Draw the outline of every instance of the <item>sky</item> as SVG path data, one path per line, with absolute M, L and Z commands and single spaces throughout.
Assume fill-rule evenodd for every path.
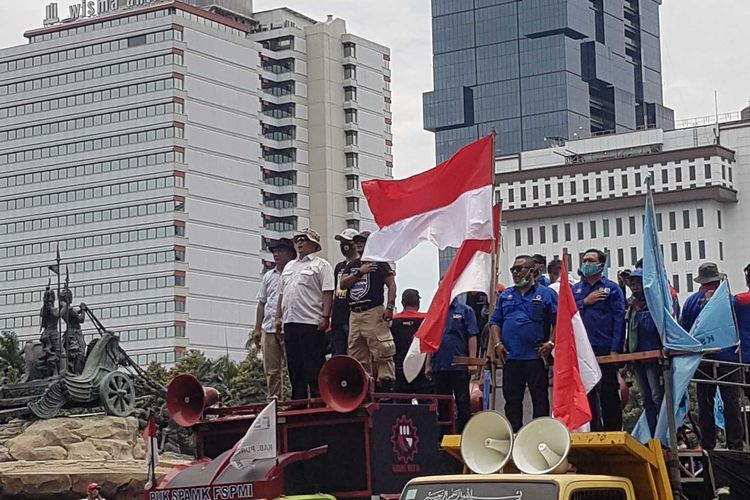
M 746 54 L 750 39 L 747 21 L 750 17 L 750 3 L 746 0 L 664 0 L 661 9 L 661 36 L 664 92 L 664 104 L 674 109 L 678 120 L 715 114 L 714 91 L 718 92 L 718 108 L 720 113 L 738 111 L 745 106 L 750 98 L 750 66 Z M 376 2 L 361 0 L 254 0 L 254 10 L 262 10 L 286 6 L 315 19 L 324 20 L 327 14 L 346 19 L 349 32 L 387 46 L 391 48 L 394 177 L 404 178 L 434 166 L 434 142 L 432 134 L 422 129 L 422 93 L 432 89 L 430 0 L 380 0 Z M 430 301 L 438 282 L 437 250 L 426 243 L 398 262 L 397 282 L 399 290 L 414 288 L 420 290 L 425 305 Z M 47 0 L 0 0 L 0 48 L 24 43 L 23 31 L 41 26 Z M 59 11 L 63 13 L 74 0 L 59 0 Z

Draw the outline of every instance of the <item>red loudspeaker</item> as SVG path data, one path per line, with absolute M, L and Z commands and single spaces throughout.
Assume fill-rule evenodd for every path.
M 472 415 L 483 411 L 483 404 L 484 400 L 483 385 L 480 381 L 470 381 L 470 404 Z
M 357 409 L 365 399 L 369 390 L 369 378 L 361 364 L 353 358 L 348 356 L 333 356 L 323 366 L 318 377 L 318 384 L 321 397 L 327 406 L 340 413 L 347 413 Z
M 170 383 L 168 387 L 166 400 L 168 409 L 170 416 L 175 423 L 182 427 L 190 427 L 197 423 L 201 419 L 204 409 L 217 403 L 220 399 L 220 395 L 216 389 L 202 386 L 198 380 L 193 376 L 188 374 L 181 374 L 174 378 Z

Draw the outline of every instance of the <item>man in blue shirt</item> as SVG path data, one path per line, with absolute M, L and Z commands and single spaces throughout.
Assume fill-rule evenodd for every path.
M 494 347 L 496 356 L 504 362 L 503 375 L 503 393 L 505 400 L 505 414 L 516 433 L 523 424 L 523 400 L 527 385 L 531 395 L 534 418 L 550 415 L 548 371 L 546 359 L 554 345 L 554 325 L 556 320 L 557 296 L 552 290 L 536 282 L 535 263 L 530 256 L 518 256 L 510 269 L 515 285 L 505 290 L 499 297 L 490 322 L 491 336 L 490 342 Z
M 636 268 L 626 279 L 632 293 L 626 317 L 626 336 L 627 350 L 632 353 L 662 349 L 661 339 L 655 323 L 648 309 L 643 290 L 642 281 L 642 269 Z M 634 361 L 633 366 L 640 395 L 643 402 L 646 418 L 652 434 L 655 434 L 657 419 L 664 395 L 664 390 L 662 382 L 662 369 L 658 360 Z
M 680 324 L 688 333 L 701 312 L 726 275 L 720 273 L 716 264 L 710 261 L 699 265 L 698 276 L 693 280 L 701 285 L 698 291 L 689 297 L 683 307 Z M 743 436 L 742 419 L 739 406 L 739 387 L 720 385 L 719 388 L 724 406 L 724 413 L 727 447 L 731 450 L 743 450 Z M 697 383 L 697 397 L 699 416 L 699 427 L 701 431 L 701 443 L 704 448 L 710 450 L 716 447 L 716 434 L 714 410 L 717 384 Z M 706 380 L 714 378 L 714 373 L 724 381 L 740 383 L 740 374 L 732 365 L 715 365 L 709 362 L 702 361 L 695 375 L 695 379 Z M 713 360 L 734 362 L 738 361 L 734 346 L 714 353 L 704 355 L 704 360 Z
M 602 276 L 607 255 L 596 249 L 589 249 L 584 254 L 580 271 L 582 279 L 572 287 L 573 293 L 592 348 L 597 357 L 622 352 L 624 341 L 624 325 L 625 299 L 618 284 Z M 600 366 L 602 374 L 601 380 L 589 393 L 589 401 L 592 413 L 591 431 L 620 431 L 622 427 L 622 416 L 618 377 L 618 368 L 616 364 L 604 364 Z
M 427 356 L 425 364 L 425 376 L 434 380 L 436 394 L 450 395 L 454 397 L 457 409 L 456 431 L 460 433 L 471 416 L 471 412 L 469 392 L 469 376 L 477 371 L 475 366 L 458 366 L 453 364 L 453 357 L 458 356 L 477 356 L 477 340 L 478 330 L 474 311 L 456 298 L 449 307 L 448 314 L 439 349 L 436 353 Z M 449 420 L 448 413 L 449 405 L 441 401 L 438 407 L 439 420 Z

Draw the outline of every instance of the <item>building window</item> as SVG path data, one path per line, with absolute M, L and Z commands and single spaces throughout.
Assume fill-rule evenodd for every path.
M 682 170 L 681 168 L 677 168 L 675 171 L 675 177 L 676 183 L 681 183 L 682 181 Z
M 534 234 L 533 228 L 529 227 L 528 229 L 527 227 L 527 237 L 528 241 L 527 242 L 528 245 L 533 245 L 534 243 L 533 232 Z
M 588 179 L 584 179 L 583 182 L 583 194 L 588 194 L 589 192 L 589 181 Z
M 631 235 L 637 234 L 636 233 L 636 220 L 635 216 L 629 216 L 629 230 Z
M 594 220 L 590 221 L 590 237 L 593 239 L 597 237 L 597 227 L 596 222 L 597 221 Z
M 558 233 L 558 226 L 557 224 L 553 224 L 552 227 L 552 237 L 553 243 L 558 243 L 559 236 Z
M 624 249 L 620 248 L 618 250 L 617 248 L 618 263 L 618 267 L 624 267 Z
M 344 65 L 344 79 L 356 80 L 356 65 L 350 64 L 346 64 L 348 65 Z
M 358 168 L 358 154 L 356 153 L 345 153 L 346 163 L 346 167 L 349 168 Z
M 670 247 L 671 251 L 671 258 L 672 262 L 676 262 L 678 259 L 678 250 L 677 243 L 671 243 Z
M 520 229 L 515 229 L 515 243 L 517 247 L 522 246 L 521 231 Z
M 356 175 L 346 175 L 347 190 L 354 190 L 359 189 L 359 177 Z
M 663 229 L 663 220 L 662 213 L 657 213 L 656 215 L 656 219 L 657 231 L 661 232 Z
M 601 178 L 597 178 L 596 181 L 596 192 L 598 196 L 600 196 L 602 191 L 602 183 Z
M 564 225 L 565 241 L 570 243 L 571 239 L 571 226 L 569 223 L 565 223 Z
M 712 174 L 711 169 L 711 165 L 708 163 L 707 162 L 704 166 L 704 173 L 705 179 L 711 179 Z
M 613 176 L 609 176 L 608 181 L 609 192 L 614 192 L 615 188 L 615 179 Z
M 551 197 L 551 186 L 548 182 L 546 185 L 545 183 L 545 197 L 546 199 L 550 199 Z
M 722 229 L 722 215 L 721 210 L 717 210 L 717 224 L 719 229 Z
M 564 196 L 564 187 L 562 182 L 558 182 L 557 185 L 557 189 L 558 197 L 561 198 Z
M 699 240 L 698 243 L 698 247 L 699 259 L 705 259 L 706 257 L 705 245 L 705 241 L 703 240 Z
M 640 172 L 636 172 L 635 175 L 635 186 L 637 187 L 641 187 L 642 182 L 641 179 L 641 174 Z
M 689 180 L 691 181 L 695 181 L 696 179 L 696 168 L 694 164 L 690 164 L 688 168 L 689 170 Z M 691 286 L 689 283 L 688 288 L 692 288 L 692 284 Z
M 693 275 L 692 273 L 687 273 L 686 278 L 686 284 L 687 292 L 691 294 L 694 290 L 694 286 Z
M 672 287 L 673 285 L 675 291 L 678 293 L 680 292 L 680 284 L 679 275 L 673 275 L 672 280 Z
M 602 227 L 603 237 L 608 238 L 610 235 L 609 219 L 605 219 L 604 218 Z
M 539 200 L 539 190 L 537 185 L 534 185 L 532 188 L 532 200 L 536 202 Z
M 616 235 L 618 236 L 622 236 L 623 234 L 623 223 L 622 218 L 618 217 L 616 219 Z
M 509 188 L 507 192 L 507 198 L 509 203 L 514 203 L 514 197 L 515 199 L 514 192 L 514 188 L 510 187 Z
M 570 184 L 570 192 L 571 196 L 575 196 L 576 194 L 576 183 L 575 181 L 571 181 Z
M 347 211 L 350 212 L 359 212 L 359 198 L 357 197 L 348 197 L 346 198 L 347 202 Z
M 676 230 L 676 212 L 671 212 L 670 210 L 669 215 L 669 229 L 672 230 Z
M 584 239 L 584 225 L 582 222 L 578 222 L 577 225 L 577 238 L 579 241 Z
M 686 229 L 690 228 L 690 211 L 688 210 L 683 210 L 683 227 Z
M 627 174 L 623 174 L 622 177 L 622 188 L 623 190 L 627 190 L 628 188 L 628 178 Z
M 345 96 L 345 100 L 348 101 L 357 101 L 357 87 L 351 86 L 348 86 L 344 87 Z
M 343 49 L 344 57 L 352 57 L 352 58 L 356 57 L 356 47 L 355 43 L 351 42 L 345 42 L 343 45 Z
M 542 244 L 546 244 L 546 229 L 544 226 L 540 226 L 539 229 L 539 243 Z
M 633 265 L 634 266 L 638 260 L 637 248 L 636 247 L 632 247 L 630 248 L 631 258 L 631 265 Z
M 354 146 L 358 145 L 358 132 L 356 131 L 346 131 L 345 134 L 345 144 L 348 146 Z
M 348 108 L 346 109 L 345 110 L 345 123 L 357 123 L 357 109 Z
M 719 244 L 719 260 L 723 260 L 724 258 L 723 246 L 723 242 L 720 241 Z
M 664 168 L 661 172 L 662 176 L 662 183 L 665 187 L 668 183 L 668 171 L 665 169 Z
M 690 241 L 686 241 L 684 244 L 685 248 L 685 260 L 688 261 L 692 260 L 692 245 Z
M 697 227 L 701 228 L 704 227 L 703 210 L 702 208 L 698 208 L 696 211 L 697 225 Z
M 347 219 L 347 227 L 359 231 L 360 227 L 360 221 L 356 219 Z
M 527 201 L 526 200 L 526 187 L 522 186 L 520 189 L 520 196 L 521 202 Z

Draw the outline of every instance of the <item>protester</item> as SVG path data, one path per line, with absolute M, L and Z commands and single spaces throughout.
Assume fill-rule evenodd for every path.
M 414 336 L 427 314 L 419 312 L 421 298 L 418 291 L 414 289 L 406 289 L 402 294 L 401 302 L 403 311 L 394 315 L 392 320 L 390 329 L 394 340 L 396 351 L 394 359 L 396 377 L 395 392 L 400 393 L 428 394 L 434 392 L 433 384 L 424 374 L 424 370 L 411 382 L 406 381 L 403 371 L 403 363 Z
M 373 373 L 371 360 L 374 360 L 376 384 L 376 389 L 380 392 L 392 392 L 395 379 L 395 369 L 393 357 L 395 353 L 395 347 L 388 323 L 392 318 L 395 307 L 396 287 L 393 270 L 387 262 L 364 262 L 357 258 L 346 265 L 340 284 L 341 289 L 348 290 L 350 316 L 348 346 L 348 355 L 358 360 L 368 373 Z M 354 237 L 355 244 L 364 249 L 363 241 L 369 233 Z M 384 287 L 388 287 L 387 304 L 384 308 Z
M 680 321 L 682 327 L 689 332 L 701 312 L 721 283 L 726 277 L 712 261 L 699 265 L 698 276 L 693 280 L 700 285 L 699 290 L 688 298 L 684 305 Z M 739 406 L 739 390 L 737 386 L 718 385 L 724 405 L 724 415 L 727 447 L 731 450 L 743 450 L 743 436 L 742 419 Z M 717 384 L 697 383 L 697 394 L 701 442 L 704 449 L 713 450 L 716 445 L 716 431 L 714 409 Z M 714 373 L 725 382 L 740 383 L 741 375 L 735 367 L 702 361 L 695 375 L 695 379 L 704 380 L 715 379 Z M 703 359 L 732 362 L 738 361 L 734 346 L 715 353 L 704 354 Z
M 544 274 L 546 270 L 546 257 L 540 254 L 534 254 L 532 257 L 535 265 L 534 270 L 535 279 L 536 283 L 545 286 L 549 286 L 551 280 Z
M 89 483 L 87 486 L 87 496 L 83 500 L 106 500 L 100 495 L 101 486 L 96 483 Z
M 606 253 L 596 249 L 589 249 L 584 254 L 580 271 L 583 280 L 573 285 L 573 292 L 591 345 L 595 355 L 600 356 L 623 352 L 625 300 L 619 285 L 602 276 L 606 260 Z M 591 431 L 620 431 L 622 427 L 622 418 L 617 365 L 609 363 L 600 365 L 602 376 L 600 381 L 589 393 L 589 401 L 592 413 Z
M 334 278 L 336 287 L 333 302 L 331 321 L 331 349 L 332 355 L 346 355 L 348 347 L 349 317 L 349 304 L 348 291 L 340 287 L 340 283 L 343 276 L 346 265 L 358 258 L 359 254 L 354 243 L 354 238 L 360 235 L 356 229 L 347 228 L 334 238 L 339 242 L 339 244 L 344 260 L 336 264 L 334 271 Z
M 332 307 L 334 284 L 333 270 L 327 261 L 313 254 L 321 250 L 320 237 L 316 231 L 306 228 L 295 234 L 293 240 L 299 257 L 287 263 L 281 275 L 281 286 L 279 298 L 279 307 L 276 314 L 276 326 L 278 331 L 283 327 L 290 380 L 292 388 L 292 399 L 302 399 L 319 396 L 317 381 L 319 371 L 325 361 L 326 336 Z
M 436 394 L 453 395 L 456 405 L 457 413 L 456 426 L 459 434 L 462 430 L 471 416 L 471 410 L 469 392 L 469 377 L 476 372 L 476 366 L 455 365 L 453 361 L 454 357 L 459 356 L 467 357 L 477 351 L 477 336 L 479 332 L 477 327 L 475 314 L 471 308 L 462 303 L 456 298 L 452 302 L 449 307 L 445 326 L 439 348 L 436 353 L 427 355 L 425 372 L 427 377 L 434 380 Z M 440 401 L 438 405 L 438 417 L 440 421 L 450 420 L 449 405 L 444 401 Z
M 523 426 L 523 400 L 527 386 L 531 395 L 533 410 L 533 418 L 550 415 L 549 391 L 549 379 L 547 359 L 554 346 L 554 327 L 557 309 L 557 294 L 550 289 L 535 282 L 535 263 L 530 256 L 518 256 L 510 269 L 515 285 L 505 290 L 499 297 L 490 322 L 491 336 L 490 341 L 494 347 L 496 356 L 504 363 L 502 388 L 505 401 L 505 415 L 516 433 Z
M 750 364 L 750 291 L 746 291 L 738 294 L 734 296 L 733 301 L 734 310 L 738 328 L 741 348 L 740 353 L 740 361 L 745 364 Z M 746 287 L 750 290 L 750 263 L 744 269 Z M 745 395 L 750 399 L 750 387 L 745 387 Z
M 660 335 L 649 310 L 643 291 L 642 278 L 642 270 L 637 268 L 628 276 L 628 283 L 632 293 L 626 315 L 626 344 L 630 353 L 656 350 L 660 350 L 662 346 Z M 640 396 L 642 400 L 647 421 L 652 435 L 655 435 L 657 420 L 664 394 L 662 379 L 662 369 L 658 360 L 648 360 L 646 361 L 634 361 L 633 367 Z
M 297 257 L 293 242 L 287 238 L 282 238 L 268 246 L 274 257 L 275 267 L 264 274 L 257 296 L 258 304 L 255 325 L 252 336 L 256 346 L 261 349 L 263 360 L 263 367 L 266 378 L 267 398 L 275 397 L 281 400 L 282 394 L 282 368 L 284 353 L 283 329 L 278 331 L 275 327 L 275 319 L 277 311 L 280 280 L 282 272 L 287 263 Z
M 547 265 L 547 271 L 549 278 L 549 283 L 548 287 L 552 289 L 559 294 L 560 282 L 560 277 L 562 265 L 562 261 L 556 258 Z
M 617 281 L 620 288 L 624 297 L 627 297 L 626 291 L 628 286 L 628 282 L 631 272 L 629 269 L 624 269 L 617 273 Z M 640 269 L 643 266 L 636 266 L 636 269 Z M 641 277 L 642 280 L 642 274 Z

